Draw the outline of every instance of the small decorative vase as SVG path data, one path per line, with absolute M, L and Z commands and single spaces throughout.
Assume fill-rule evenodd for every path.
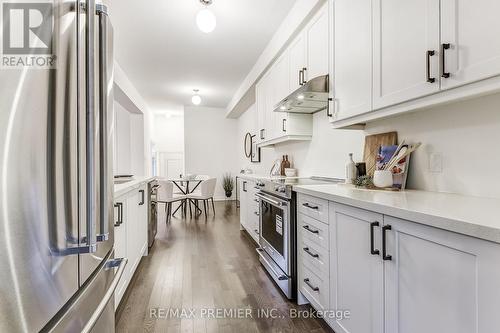
M 391 171 L 389 170 L 377 170 L 374 172 L 373 183 L 374 185 L 379 188 L 385 188 L 392 187 L 393 185 L 393 176 Z
M 232 191 L 226 191 L 225 194 L 227 198 L 230 198 L 232 195 Z

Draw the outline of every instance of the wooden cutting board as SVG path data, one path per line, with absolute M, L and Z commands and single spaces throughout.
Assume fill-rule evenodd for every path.
M 364 157 L 364 161 L 366 164 L 367 175 L 373 175 L 375 170 L 376 163 L 376 159 L 380 146 L 385 145 L 397 145 L 398 139 L 397 132 L 388 132 L 374 135 L 370 135 L 365 137 Z

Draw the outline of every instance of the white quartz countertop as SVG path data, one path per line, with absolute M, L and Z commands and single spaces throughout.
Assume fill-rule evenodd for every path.
M 329 184 L 325 185 L 311 185 L 293 186 L 294 191 L 340 203 L 423 224 L 490 241 L 500 243 L 500 199 L 486 198 L 444 193 L 410 190 L 399 192 L 359 189 L 351 185 L 339 184 Z
M 151 181 L 155 179 L 155 177 L 137 176 L 135 176 L 133 180 L 120 184 L 115 184 L 114 187 L 114 194 L 115 198 L 120 196 L 138 187 L 144 183 Z

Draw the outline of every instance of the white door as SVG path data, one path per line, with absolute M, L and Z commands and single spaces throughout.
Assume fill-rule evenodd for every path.
M 449 44 L 449 48 L 444 50 L 445 62 L 444 72 L 449 74 L 449 78 L 442 77 L 442 88 L 447 89 L 500 74 L 500 0 L 441 0 L 441 41 L 443 45 Z
M 350 319 L 339 320 L 333 323 L 336 333 L 383 333 L 383 262 L 379 254 L 372 254 L 372 250 L 381 250 L 380 237 L 380 228 L 383 222 L 382 215 L 330 202 L 330 241 L 332 245 L 330 261 L 330 304 L 333 309 L 350 310 Z M 373 247 L 370 243 L 373 238 Z
M 371 111 L 372 105 L 372 0 L 335 0 L 334 5 L 334 57 L 333 72 L 334 90 L 334 101 L 332 104 L 333 116 L 329 119 L 333 121 L 351 117 Z
M 374 0 L 374 22 L 373 26 L 374 46 L 373 108 L 376 109 L 406 101 L 426 95 L 438 92 L 440 88 L 439 83 L 439 0 Z
M 391 225 L 391 230 L 387 230 L 387 253 L 393 258 L 385 262 L 385 285 L 386 333 L 440 333 L 444 332 L 465 333 L 475 332 L 486 333 L 498 332 L 500 320 L 497 309 L 500 309 L 500 245 L 411 222 L 384 216 L 384 225 Z
M 304 79 L 307 81 L 319 76 L 328 74 L 329 70 L 329 21 L 328 4 L 326 3 L 311 21 L 305 29 L 306 41 L 307 41 L 306 52 L 307 64 L 306 69 L 304 72 Z
M 290 45 L 288 51 L 290 59 L 289 68 L 289 93 L 290 93 L 300 88 L 302 81 L 302 72 L 306 65 L 306 52 L 305 35 L 300 33 L 296 38 Z

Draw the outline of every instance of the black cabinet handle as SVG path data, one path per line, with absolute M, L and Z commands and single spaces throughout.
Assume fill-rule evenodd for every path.
M 307 83 L 307 80 L 305 78 L 305 74 L 307 70 L 307 69 L 305 66 L 302 70 L 302 82 L 303 84 Z
M 311 284 L 309 279 L 307 278 L 303 280 L 305 284 L 311 288 L 312 290 L 316 292 L 320 290 L 319 289 L 318 287 L 315 287 Z
M 303 206 L 310 209 L 317 210 L 320 208 L 317 206 L 312 206 L 308 203 L 303 203 Z
M 435 82 L 435 78 L 431 77 L 431 68 L 430 60 L 431 62 L 431 57 L 435 55 L 435 51 L 433 50 L 429 50 L 428 52 L 427 50 L 426 65 L 426 72 L 427 82 L 429 83 L 433 83 Z
M 300 86 L 304 85 L 302 83 L 302 70 L 299 70 L 298 73 L 298 78 L 299 86 Z
M 141 193 L 141 203 L 140 201 L 139 205 L 144 205 L 145 203 L 145 191 L 143 190 L 139 190 L 139 193 Z
M 114 225 L 116 227 L 120 226 L 123 222 L 123 204 L 121 203 L 115 203 L 114 206 L 116 208 L 118 208 L 118 218 Z
M 304 250 L 304 251 L 312 257 L 314 258 L 318 258 L 319 256 L 318 254 L 312 253 L 308 247 L 306 247 L 302 249 Z
M 380 225 L 379 222 L 372 222 L 370 225 L 370 246 L 371 254 L 374 255 L 379 255 L 380 253 L 380 251 L 379 250 L 374 248 L 374 228 L 379 226 Z
M 286 123 L 287 119 L 283 119 L 282 122 L 282 131 L 285 132 L 287 131 L 286 127 Z
M 315 230 L 311 229 L 308 225 L 306 225 L 302 227 L 304 228 L 304 229 L 314 234 L 319 234 L 319 230 Z
M 442 44 L 441 55 L 441 61 L 442 75 L 440 75 L 444 78 L 448 78 L 450 77 L 450 73 L 446 71 L 445 66 L 446 68 L 446 53 L 445 55 L 446 50 L 450 49 L 451 45 L 450 43 L 444 43 Z
M 387 250 L 386 231 L 388 230 L 392 230 L 392 226 L 390 225 L 386 225 L 382 227 L 382 242 L 383 260 L 392 260 L 392 256 L 391 255 L 387 255 Z
M 265 134 L 264 136 L 265 130 L 266 129 L 261 129 L 260 132 L 260 139 L 263 140 L 265 139 Z
M 243 183 L 243 191 L 246 192 L 247 192 L 247 188 L 246 187 L 247 183 L 245 180 Z
M 328 98 L 329 103 L 328 104 L 327 108 L 326 109 L 327 117 L 332 117 L 333 115 L 330 111 L 330 107 L 331 103 L 329 102 L 333 102 L 333 98 Z

